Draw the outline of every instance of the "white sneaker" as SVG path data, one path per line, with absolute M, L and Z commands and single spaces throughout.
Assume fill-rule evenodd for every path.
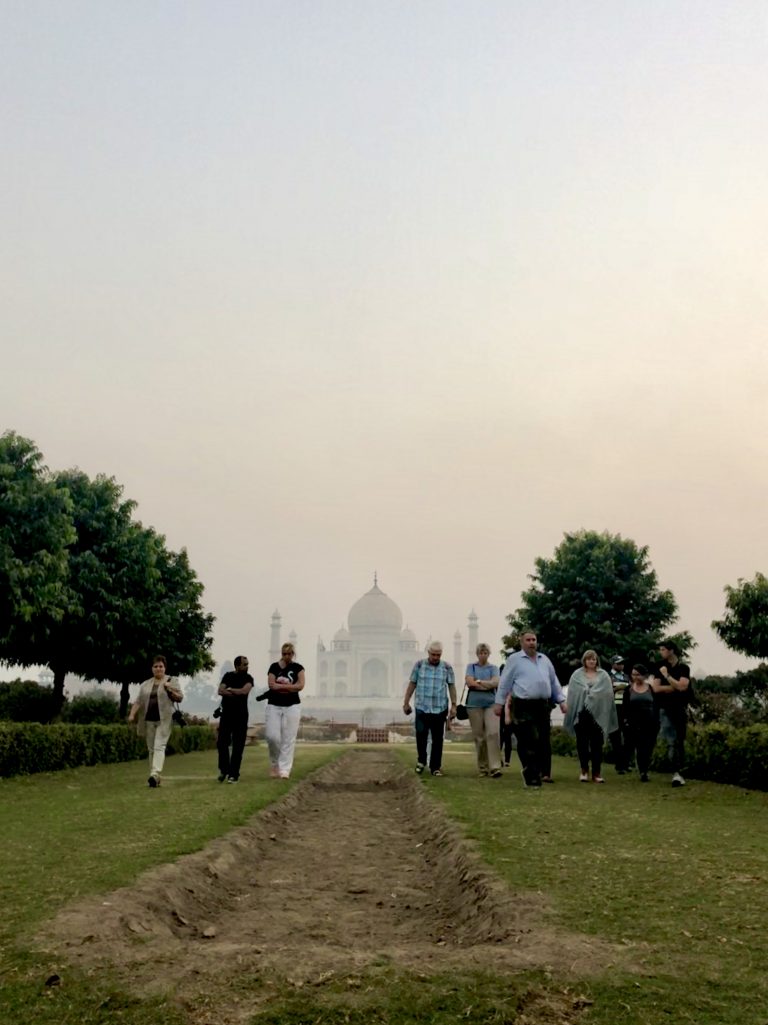
M 685 785 L 685 780 L 679 772 L 673 773 L 672 782 L 672 787 L 681 787 Z

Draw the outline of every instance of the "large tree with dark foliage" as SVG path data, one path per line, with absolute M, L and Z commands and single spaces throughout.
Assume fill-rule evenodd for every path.
M 33 442 L 11 431 L 0 436 L 0 660 L 12 661 L 11 656 L 19 647 L 44 643 L 50 623 L 60 621 L 74 604 L 74 597 L 69 586 L 68 551 L 75 538 L 72 516 L 72 503 L 68 491 L 42 466 L 42 455 Z
M 98 681 L 109 680 L 123 684 L 122 709 L 128 701 L 128 684 L 147 677 L 152 656 L 160 651 L 169 659 L 169 670 L 175 674 L 191 674 L 214 665 L 210 653 L 213 617 L 203 611 L 201 603 L 203 587 L 190 566 L 186 551 L 169 552 L 163 536 L 133 520 L 135 503 L 122 499 L 122 488 L 111 478 L 99 475 L 93 480 L 77 469 L 57 473 L 50 482 L 55 496 L 63 496 L 69 522 L 60 581 L 61 600 L 41 605 L 28 621 L 17 609 L 0 653 L 4 662 L 17 665 L 48 664 L 54 675 L 54 696 L 60 706 L 66 673 L 72 673 Z
M 512 632 L 502 640 L 508 648 L 517 647 L 517 635 L 524 625 L 533 628 L 539 636 L 540 646 L 550 656 L 560 673 L 568 673 L 579 664 L 582 652 L 593 647 L 603 659 L 619 652 L 629 662 L 650 659 L 661 640 L 672 636 L 684 651 L 695 644 L 687 632 L 670 635 L 668 630 L 678 615 L 676 600 L 669 590 L 661 590 L 649 559 L 648 549 L 618 535 L 583 530 L 566 534 L 551 558 L 536 558 L 531 588 L 521 594 L 521 606 L 507 617 Z
M 751 657 L 768 659 L 768 578 L 759 571 L 751 581 L 739 579 L 736 587 L 726 585 L 726 610 L 722 619 L 713 621 L 712 627 L 723 642 L 731 649 Z

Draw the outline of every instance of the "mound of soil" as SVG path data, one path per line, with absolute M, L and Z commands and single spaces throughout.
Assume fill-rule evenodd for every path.
M 89 970 L 104 964 L 115 970 L 131 990 L 182 992 L 188 1007 L 204 997 L 206 1007 L 217 1006 L 216 1023 L 243 1021 L 259 1004 L 259 995 L 229 1007 L 226 992 L 247 971 L 301 986 L 340 973 L 357 973 L 382 960 L 426 973 L 483 967 L 503 971 L 556 967 L 560 976 L 572 963 L 604 965 L 617 954 L 593 938 L 566 934 L 549 926 L 545 898 L 535 894 L 515 894 L 491 873 L 439 808 L 425 796 L 420 782 L 386 749 L 354 750 L 296 786 L 284 799 L 260 813 L 247 825 L 211 842 L 204 850 L 143 873 L 132 886 L 67 907 L 45 929 L 44 947 Z

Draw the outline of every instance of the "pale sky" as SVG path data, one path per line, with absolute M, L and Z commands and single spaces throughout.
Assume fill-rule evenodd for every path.
M 768 569 L 768 404 L 768 8 L 762 0 L 567 0 L 324 0 L 258 2 L 4 0 L 0 5 L 0 234 L 3 365 L 0 425 L 35 439 L 50 466 L 113 474 L 139 506 L 138 516 L 188 551 L 217 620 L 214 653 L 220 662 L 241 651 L 266 669 L 270 615 L 276 606 L 299 637 L 298 657 L 313 672 L 317 634 L 327 642 L 377 573 L 421 641 L 440 636 L 448 651 L 474 606 L 482 635 L 495 651 L 537 556 L 550 556 L 566 530 L 606 529 L 647 545 L 661 584 L 677 595 L 680 621 L 700 642 L 691 660 L 696 672 L 729 672 L 750 664 L 720 644 L 708 624 L 724 610 L 723 585 Z

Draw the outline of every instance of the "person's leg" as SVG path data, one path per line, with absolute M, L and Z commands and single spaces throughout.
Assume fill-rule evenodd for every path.
M 415 711 L 415 728 L 417 752 L 417 764 L 425 767 L 427 763 L 427 746 L 428 732 L 427 714 L 417 709 Z
M 551 735 L 551 709 L 548 702 L 546 712 L 542 714 L 540 742 L 541 752 L 541 765 L 542 777 L 551 780 L 552 764 Z
M 265 714 L 265 738 L 267 743 L 270 762 L 272 772 L 276 774 L 278 770 L 278 762 L 280 751 L 282 721 L 280 715 L 280 707 L 268 703 Z
M 500 772 L 501 768 L 501 758 L 499 740 L 498 721 L 493 706 L 482 709 L 486 747 L 486 752 L 488 768 L 491 773 Z
M 681 774 L 685 766 L 685 741 L 687 730 L 687 722 L 684 711 L 683 715 L 677 718 L 675 722 L 675 727 L 676 733 L 674 747 L 674 760 L 675 772 Z
M 585 718 L 585 713 L 582 711 L 574 725 L 576 737 L 577 752 L 581 773 L 584 774 L 589 774 L 589 757 L 590 753 L 589 746 L 590 721 Z
M 145 722 L 145 739 L 147 747 L 148 757 L 148 770 L 150 775 L 152 774 L 155 734 L 159 724 L 156 722 Z
M 288 778 L 292 770 L 294 758 L 295 747 L 301 716 L 301 704 L 296 704 L 282 709 L 283 714 L 281 750 L 278 764 L 278 768 L 281 778 Z
M 590 750 L 592 765 L 592 770 L 593 778 L 601 778 L 602 756 L 604 740 L 603 734 L 598 724 L 594 722 L 590 734 Z
M 170 720 L 165 723 L 161 721 L 157 726 L 154 737 L 151 775 L 158 779 L 160 778 L 164 765 L 167 744 L 169 739 L 172 727 L 172 721 Z
M 488 747 L 485 736 L 484 719 L 484 709 L 479 707 L 469 707 L 467 710 L 475 746 L 478 771 L 482 774 L 487 774 L 489 770 Z
M 246 742 L 248 722 L 247 718 L 241 718 L 232 723 L 232 751 L 228 775 L 230 778 L 239 779 L 244 747 Z
M 447 710 L 440 713 L 434 713 L 430 715 L 430 727 L 432 739 L 432 747 L 430 755 L 430 769 L 433 773 L 441 769 L 443 747 L 447 714 Z
M 514 728 L 518 743 L 518 755 L 521 763 L 525 784 L 531 786 L 540 786 L 540 775 L 537 746 L 537 733 L 536 714 L 534 701 L 515 699 L 515 723 Z
M 514 734 L 512 726 L 505 723 L 504 712 L 499 718 L 499 733 L 500 747 L 503 751 L 504 765 L 510 765 Z
M 228 716 L 222 716 L 219 720 L 219 725 L 217 743 L 219 775 L 226 777 L 230 774 L 230 745 L 232 738 L 232 722 Z
M 617 773 L 622 774 L 626 771 L 625 765 L 626 757 L 625 742 L 623 742 L 621 729 L 620 728 L 610 733 L 609 740 L 614 758 L 614 762 Z
M 656 728 L 652 717 L 648 715 L 646 723 L 638 723 L 635 731 L 631 734 L 636 748 L 637 771 L 642 775 L 647 775 L 650 767 L 650 763 L 656 740 Z

